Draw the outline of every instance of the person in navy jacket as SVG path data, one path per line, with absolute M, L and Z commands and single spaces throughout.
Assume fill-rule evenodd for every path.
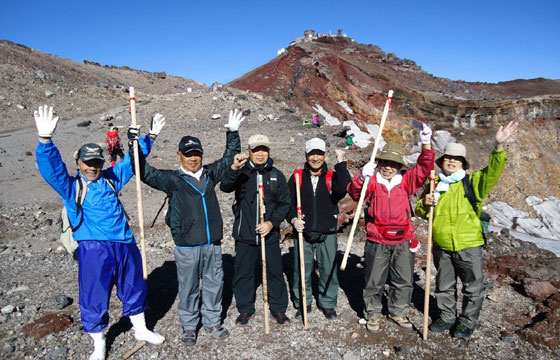
M 142 264 L 141 257 L 123 207 L 117 196 L 133 175 L 129 154 L 114 166 L 103 170 L 104 161 L 103 150 L 99 145 L 92 143 L 83 145 L 77 153 L 76 162 L 78 169 L 77 175 L 73 176 L 69 174 L 58 150 L 52 141 L 52 136 L 56 128 L 58 117 L 53 118 L 53 109 L 46 106 L 40 106 L 34 115 L 39 137 L 39 142 L 36 151 L 38 169 L 45 180 L 60 196 L 68 214 L 68 218 L 72 227 L 74 240 L 78 242 L 77 252 L 79 268 L 79 300 L 81 319 L 84 330 L 94 339 L 94 350 L 89 360 L 104 359 L 106 351 L 104 329 L 109 323 L 108 309 L 110 296 L 113 286 L 117 285 L 117 294 L 122 303 L 124 316 L 129 316 L 135 331 L 135 339 L 155 344 L 161 344 L 165 337 L 146 329 L 145 317 L 147 284 L 142 275 Z M 165 118 L 157 113 L 153 118 L 150 135 L 139 139 L 139 149 L 147 156 L 155 139 L 165 124 Z M 86 191 L 83 203 L 80 207 L 76 202 L 80 182 L 85 185 L 81 191 Z M 139 127 L 132 127 L 129 131 L 138 132 Z

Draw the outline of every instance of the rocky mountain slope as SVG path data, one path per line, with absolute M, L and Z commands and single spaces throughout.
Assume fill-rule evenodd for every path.
M 273 141 L 271 155 L 279 169 L 287 175 L 303 164 L 304 141 L 318 135 L 329 143 L 327 161 L 332 165 L 336 149 L 344 147 L 343 126 L 316 128 L 302 125 L 301 120 L 309 115 L 313 102 L 306 104 L 295 95 L 291 98 L 221 86 L 209 88 L 190 80 L 136 70 L 77 63 L 4 41 L 0 43 L 0 106 L 5 115 L 0 120 L 0 192 L 0 357 L 8 359 L 83 359 L 91 352 L 90 338 L 81 331 L 78 303 L 77 265 L 58 243 L 60 200 L 36 171 L 34 151 L 37 141 L 32 111 L 44 103 L 54 106 L 61 119 L 54 138 L 70 171 L 74 174 L 72 154 L 84 142 L 103 142 L 110 123 L 124 129 L 130 122 L 126 89 L 132 85 L 136 88 L 138 118 L 145 131 L 153 114 L 160 111 L 168 120 L 148 160 L 157 168 L 177 168 L 176 149 L 180 137 L 188 134 L 200 137 L 204 147 L 204 163 L 220 158 L 224 148 L 226 116 L 231 108 L 242 109 L 247 115 L 240 129 L 243 149 L 250 134 L 267 133 Z M 452 340 L 448 334 L 430 335 L 426 342 L 421 338 L 425 267 L 425 249 L 417 255 L 414 295 L 409 314 L 416 330 L 407 332 L 383 320 L 381 334 L 368 334 L 358 322 L 362 314 L 363 269 L 359 267 L 365 233 L 360 229 L 353 244 L 347 270 L 340 273 L 338 319 L 329 322 L 314 306 L 310 316 L 311 329 L 306 332 L 300 322 L 293 320 L 289 327 L 271 326 L 271 335 L 264 336 L 261 290 L 257 291 L 257 319 L 247 328 L 233 326 L 237 313 L 231 287 L 235 251 L 231 233 L 233 218 L 230 208 L 233 201 L 231 194 L 218 193 L 224 221 L 223 259 L 225 274 L 223 319 L 232 336 L 219 343 L 201 331 L 197 346 L 188 349 L 181 344 L 177 304 L 177 282 L 171 237 L 162 215 L 149 227 L 164 199 L 164 194 L 142 185 L 149 276 L 148 280 L 150 309 L 147 313 L 148 325 L 168 338 L 162 346 L 145 346 L 133 356 L 137 359 L 169 358 L 250 359 L 308 358 L 312 359 L 465 358 L 494 359 L 498 358 L 551 359 L 560 357 L 559 337 L 560 321 L 560 263 L 554 254 L 510 237 L 507 231 L 492 234 L 486 254 L 487 291 L 479 326 L 468 344 Z M 509 145 L 510 160 L 505 174 L 490 199 L 522 204 L 524 197 L 530 194 L 543 197 L 557 194 L 558 189 L 536 175 L 543 167 L 551 177 L 558 171 L 558 121 L 552 120 L 522 121 L 518 139 Z M 121 307 L 114 293 L 110 306 L 109 359 L 120 358 L 135 345 L 129 321 L 120 317 Z M 491 130 L 476 128 L 455 128 L 449 123 L 444 127 L 467 145 L 474 169 L 483 166 L 492 147 Z M 413 144 L 414 134 L 395 106 L 389 118 L 394 138 Z M 122 190 L 121 200 L 130 214 L 134 233 L 138 234 L 135 185 L 131 183 Z M 288 235 L 281 246 L 286 279 L 290 284 L 293 265 L 293 244 Z M 351 171 L 354 175 L 370 155 L 371 148 L 346 152 Z M 347 241 L 348 225 L 339 232 L 339 261 Z M 419 240 L 426 242 L 426 223 L 417 219 Z M 378 89 L 378 105 L 373 114 L 380 113 L 387 86 Z M 491 95 L 502 101 L 518 101 L 512 90 L 507 96 Z M 312 93 L 327 110 L 326 100 Z M 543 79 L 540 92 L 552 82 Z M 295 311 L 290 305 L 287 315 L 293 318 Z

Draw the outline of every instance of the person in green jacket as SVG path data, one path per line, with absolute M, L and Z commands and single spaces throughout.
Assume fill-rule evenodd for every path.
M 436 180 L 437 186 L 433 195 L 427 194 L 417 203 L 416 212 L 419 217 L 427 218 L 430 206 L 434 206 L 433 235 L 434 246 L 433 251 L 434 263 L 437 271 L 435 296 L 440 317 L 430 325 L 431 332 L 442 332 L 454 327 L 457 319 L 456 276 L 460 278 L 463 284 L 462 291 L 463 295 L 462 312 L 453 331 L 453 337 L 468 341 L 476 326 L 484 298 L 483 271 L 483 249 L 484 241 L 480 219 L 483 200 L 499 180 L 507 159 L 504 143 L 516 133 L 518 122 L 510 122 L 507 126 L 501 126 L 495 135 L 496 145 L 490 156 L 488 167 L 470 174 L 464 173 L 470 166 L 466 158 L 466 149 L 464 145 L 455 143 L 447 144 L 444 155 L 437 159 L 436 164 L 442 169 Z M 467 175 L 472 186 L 476 202 L 477 214 L 467 198 L 462 180 Z

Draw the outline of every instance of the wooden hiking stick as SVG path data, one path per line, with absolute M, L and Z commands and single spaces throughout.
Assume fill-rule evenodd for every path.
M 365 177 L 359 200 L 355 213 L 350 233 L 347 242 L 345 251 L 340 268 L 341 272 L 345 270 L 354 235 L 357 225 L 359 221 L 370 177 Z M 377 151 L 381 137 L 382 131 L 390 108 L 393 90 L 389 90 L 387 98 L 385 104 L 384 109 L 376 138 L 374 143 L 374 147 L 371 155 L 370 162 L 375 160 Z
M 141 190 L 140 167 L 139 160 L 139 151 L 138 142 L 137 140 L 133 142 L 133 147 L 135 162 L 136 185 L 137 195 L 138 212 L 138 216 L 141 244 L 141 255 L 142 259 L 143 277 L 145 281 L 148 276 L 146 257 L 145 242 L 144 226 L 143 221 L 143 210 Z M 131 122 L 133 126 L 137 125 L 136 115 L 135 100 L 134 88 L 130 86 L 129 90 L 130 96 L 130 104 Z
M 307 308 L 306 301 L 306 286 L 305 269 L 304 248 L 303 241 L 304 241 L 302 232 L 298 232 L 298 246 L 299 256 L 300 270 L 301 294 L 301 298 L 300 305 L 302 309 L 303 318 L 304 322 L 304 327 L 306 330 L 309 329 L 308 322 Z M 298 221 L 302 219 L 301 205 L 300 182 L 299 173 L 295 172 L 295 183 L 297 199 L 297 215 Z
M 432 239 L 433 217 L 434 205 L 430 206 L 428 228 L 427 258 L 426 261 L 426 280 L 425 284 L 424 305 L 423 330 L 423 340 L 427 340 L 428 336 L 428 324 L 429 306 L 430 294 L 431 272 L 432 250 Z M 435 183 L 435 171 L 431 169 L 430 176 L 430 195 L 433 195 L 434 191 Z
M 265 237 L 261 235 L 260 237 L 261 241 L 262 274 L 263 301 L 264 308 L 265 330 L 265 334 L 268 335 L 269 333 L 269 314 L 268 316 L 269 308 L 268 300 L 267 277 L 266 250 L 265 247 Z M 264 222 L 265 207 L 264 202 L 264 193 L 262 175 L 258 173 L 257 177 L 259 197 L 259 203 L 260 223 L 263 224 Z

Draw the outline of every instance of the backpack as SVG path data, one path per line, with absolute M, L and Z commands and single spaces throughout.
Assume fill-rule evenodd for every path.
M 333 170 L 328 169 L 326 173 L 325 180 L 327 188 L 329 192 L 329 194 L 332 194 L 332 184 Z M 297 185 L 300 189 L 302 185 L 303 171 L 303 169 L 296 169 L 293 174 L 294 178 L 294 182 L 295 180 L 295 175 L 298 174 L 299 178 L 299 182 Z
M 475 197 L 474 192 L 472 185 L 468 176 L 465 176 L 462 181 L 466 196 L 468 200 L 476 214 L 478 214 L 478 210 Z M 491 220 L 491 216 L 486 212 L 482 211 L 480 217 L 481 226 L 482 230 L 482 237 L 483 235 L 485 245 L 486 245 L 488 232 L 489 222 Z
M 72 233 L 78 229 L 82 225 L 83 219 L 83 213 L 82 204 L 84 203 L 87 192 L 87 185 L 85 180 L 77 174 L 76 177 L 76 186 L 78 187 L 76 191 L 75 200 L 77 210 L 76 214 L 82 212 L 79 223 L 73 227 L 68 218 L 66 207 L 63 205 L 61 212 L 61 224 L 60 233 L 61 231 L 60 239 L 67 252 L 76 258 L 76 251 L 78 244 L 73 238 Z M 103 176 L 106 180 L 109 186 L 115 193 L 118 196 L 116 189 L 112 181 L 104 173 Z M 128 216 L 125 210 L 125 215 L 128 220 Z
M 120 139 L 117 133 L 112 131 L 111 131 L 107 133 L 107 135 L 105 141 L 107 144 L 108 150 L 111 152 L 116 150 L 120 148 Z

